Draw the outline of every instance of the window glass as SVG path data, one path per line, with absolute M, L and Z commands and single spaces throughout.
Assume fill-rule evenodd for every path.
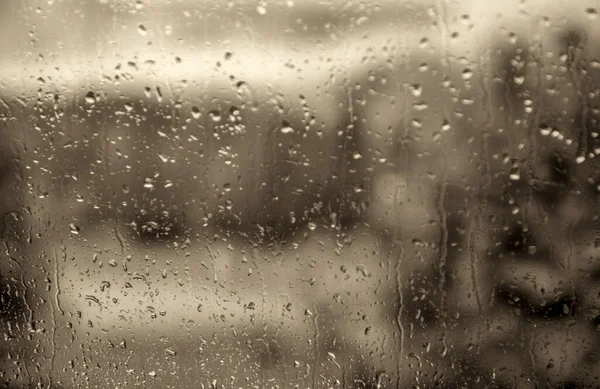
M 47 387 L 254 388 L 586 388 L 600 385 L 598 362 L 600 312 L 599 167 L 600 73 L 598 5 L 591 1 L 510 0 L 506 1 L 306 0 L 199 1 L 189 0 L 4 0 L 0 6 L 0 211 L 0 383 L 9 388 Z

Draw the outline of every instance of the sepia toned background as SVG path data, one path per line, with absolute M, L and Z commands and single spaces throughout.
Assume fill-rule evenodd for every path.
M 5 0 L 0 6 L 0 194 L 0 327 L 0 384 L 10 388 L 48 387 L 259 388 L 589 388 L 600 385 L 600 237 L 598 230 L 600 81 L 599 6 L 592 1 L 315 1 Z

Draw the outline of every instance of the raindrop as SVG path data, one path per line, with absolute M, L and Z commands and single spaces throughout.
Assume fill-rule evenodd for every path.
M 410 86 L 411 94 L 412 92 L 413 96 L 418 97 L 422 94 L 422 86 L 419 84 L 414 84 Z
M 97 103 L 96 102 L 96 96 L 94 92 L 90 91 L 86 94 L 85 99 L 86 103 L 91 104 Z
M 354 152 L 353 155 L 353 159 L 356 160 L 361 159 L 363 157 L 362 154 L 361 154 L 358 152 Z
M 312 231 L 314 231 L 316 228 L 317 227 L 315 223 L 313 222 L 309 222 L 308 224 L 308 228 Z
M 84 200 L 83 196 L 78 194 L 77 196 L 76 194 L 76 198 L 77 202 L 83 202 Z
M 513 78 L 513 82 L 517 85 L 521 85 L 523 84 L 525 80 L 525 76 L 521 75 L 522 76 L 516 76 Z
M 468 68 L 462 72 L 462 77 L 464 80 L 468 80 L 472 78 L 473 74 L 472 70 Z
M 260 5 L 256 7 L 257 12 L 261 15 L 265 15 L 267 12 L 266 8 L 264 6 Z
M 544 124 L 540 126 L 540 131 L 541 135 L 546 136 L 550 135 L 552 131 L 552 128 Z
M 448 121 L 446 120 L 444 120 L 442 124 L 441 129 L 442 131 L 446 131 L 450 130 L 451 127 Z
M 144 188 L 148 188 L 150 189 L 154 187 L 153 179 L 151 178 L 145 178 L 144 181 Z
M 138 33 L 142 36 L 146 36 L 147 35 L 147 31 L 146 27 L 142 24 L 139 24 L 137 28 Z
M 282 121 L 281 133 L 286 134 L 293 133 L 294 131 L 289 122 L 285 120 Z
M 520 178 L 520 173 L 518 167 L 514 168 L 513 168 L 509 176 L 511 180 L 516 181 L 518 181 Z
M 221 120 L 221 115 L 220 111 L 216 110 L 211 110 L 210 112 L 209 110 L 209 115 L 213 121 L 214 122 L 220 122 Z
M 422 111 L 427 109 L 428 107 L 427 103 L 423 101 L 416 102 L 418 103 L 413 104 L 414 109 L 418 111 Z
M 80 231 L 80 227 L 74 224 L 75 223 L 70 223 L 69 226 L 70 233 L 77 235 L 78 235 Z
M 86 295 L 85 298 L 86 300 L 91 301 L 99 305 L 101 305 L 100 301 L 99 300 L 96 296 L 92 295 Z
M 591 20 L 595 20 L 598 16 L 598 9 L 596 8 L 590 8 L 592 7 L 588 8 L 585 11 L 587 15 Z
M 191 113 L 193 118 L 195 119 L 199 119 L 201 117 L 201 113 L 198 107 L 194 106 L 191 109 Z

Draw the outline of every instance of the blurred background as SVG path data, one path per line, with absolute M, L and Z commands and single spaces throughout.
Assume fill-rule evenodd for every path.
M 600 127 L 600 6 L 593 1 L 510 0 L 491 4 L 483 0 L 393 1 L 286 0 L 274 1 L 114 0 L 3 0 L 0 11 L 0 177 L 0 384 L 8 388 L 142 387 L 157 388 L 589 388 L 600 386 L 600 222 L 598 218 Z

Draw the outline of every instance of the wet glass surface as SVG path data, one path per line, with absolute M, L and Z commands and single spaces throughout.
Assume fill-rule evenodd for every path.
M 600 385 L 600 244 L 598 207 L 600 102 L 599 6 L 591 1 L 512 0 L 496 4 L 483 1 L 313 1 L 5 0 L 0 7 L 0 215 L 0 384 L 10 388 L 48 387 L 249 388 L 589 388 Z

